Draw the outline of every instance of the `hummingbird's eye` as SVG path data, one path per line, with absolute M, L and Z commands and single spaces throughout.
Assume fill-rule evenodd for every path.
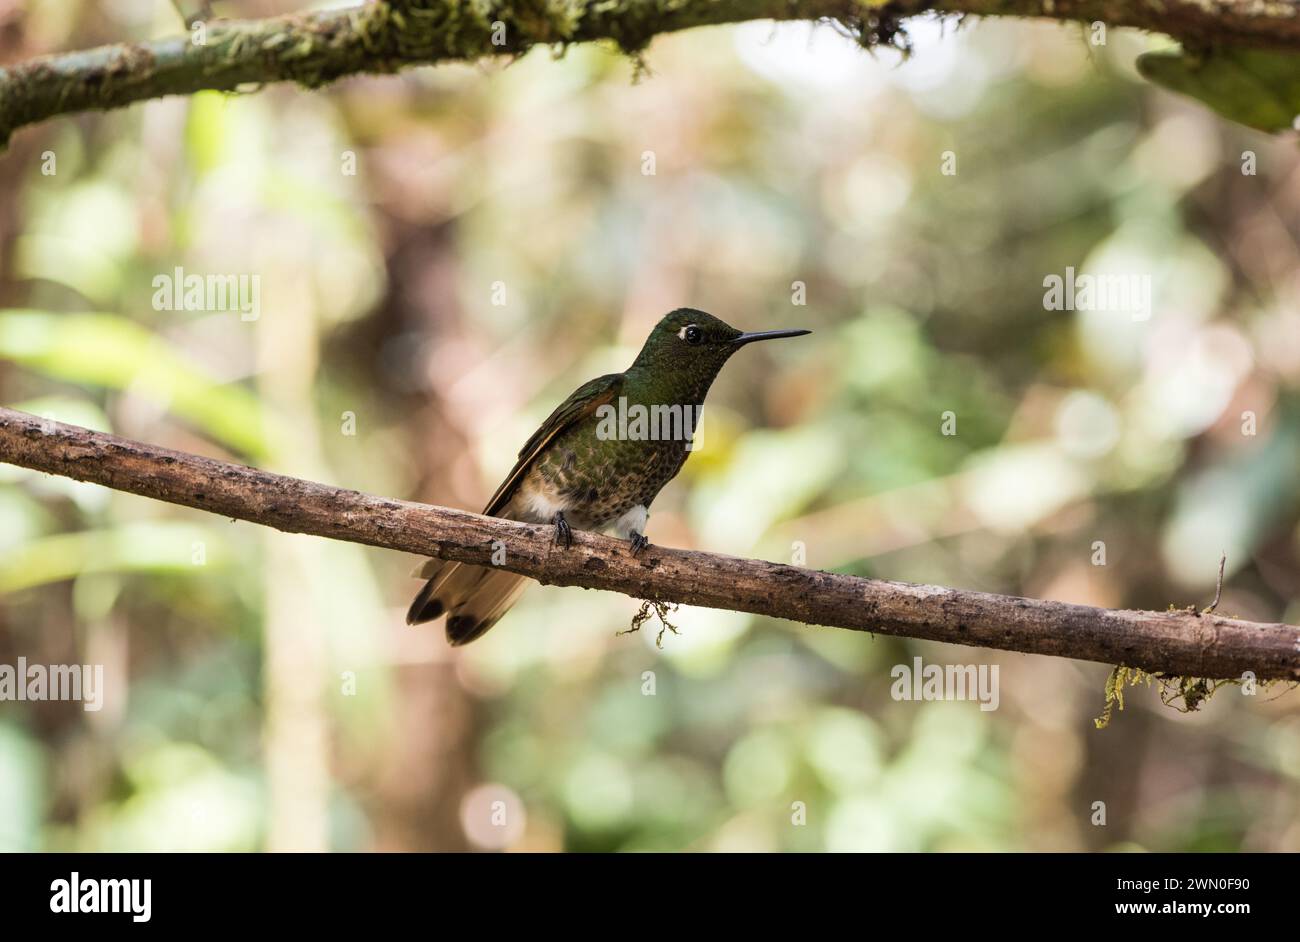
M 683 339 L 689 344 L 693 345 L 697 345 L 702 341 L 703 337 L 701 329 L 696 325 L 692 324 L 683 328 L 679 335 Z

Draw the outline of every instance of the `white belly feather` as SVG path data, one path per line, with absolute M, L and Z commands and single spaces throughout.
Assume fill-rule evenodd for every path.
M 644 505 L 636 505 L 629 510 L 616 520 L 613 526 L 615 534 L 623 539 L 629 539 L 632 532 L 644 535 L 648 516 L 648 508 Z

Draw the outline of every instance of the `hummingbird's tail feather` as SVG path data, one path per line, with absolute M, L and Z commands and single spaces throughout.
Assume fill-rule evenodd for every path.
M 433 620 L 448 613 L 446 630 L 449 643 L 454 646 L 466 644 L 483 635 L 504 615 L 526 588 L 528 578 L 504 571 L 430 559 L 417 572 L 428 579 L 408 610 L 406 621 L 412 625 Z

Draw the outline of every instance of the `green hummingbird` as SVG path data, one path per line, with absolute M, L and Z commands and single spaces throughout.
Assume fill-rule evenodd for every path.
M 552 412 L 519 452 L 517 463 L 489 501 L 483 513 L 517 521 L 554 524 L 556 544 L 571 545 L 572 529 L 600 530 L 612 527 L 636 556 L 650 543 L 644 534 L 650 505 L 663 486 L 677 474 L 691 451 L 703 401 L 721 368 L 740 347 L 755 341 L 800 336 L 811 332 L 799 329 L 745 333 L 702 311 L 682 307 L 664 316 L 653 329 L 632 365 L 625 372 L 603 375 L 582 385 Z M 446 633 L 451 646 L 464 645 L 484 635 L 505 613 L 527 586 L 527 576 L 430 558 L 414 574 L 428 580 L 411 605 L 405 620 L 412 626 L 447 614 Z

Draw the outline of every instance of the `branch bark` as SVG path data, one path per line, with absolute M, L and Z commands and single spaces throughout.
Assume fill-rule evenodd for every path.
M 575 533 L 571 549 L 555 547 L 552 529 L 449 509 L 374 496 L 157 447 L 0 408 L 0 461 L 296 533 L 303 533 L 490 567 L 496 540 L 507 548 L 501 568 L 550 584 L 609 590 L 635 597 L 760 614 L 804 623 L 1027 653 L 1068 657 L 1185 676 L 1236 679 L 1249 670 L 1259 679 L 1300 680 L 1300 628 L 1283 624 L 1262 624 L 1188 611 L 1159 612 L 1125 611 L 862 578 L 756 560 L 652 546 L 634 559 L 623 542 L 591 533 Z
M 393 72 L 412 66 L 523 54 L 535 46 L 611 40 L 630 53 L 644 49 L 654 36 L 695 27 L 756 20 L 834 20 L 867 46 L 900 41 L 902 20 L 928 12 L 963 15 L 1034 17 L 1160 31 L 1193 46 L 1238 45 L 1300 50 L 1300 4 L 1293 0 L 1165 0 L 1159 3 L 1127 3 L 1116 0 L 484 0 L 371 0 L 358 7 L 245 21 L 216 21 L 205 25 L 205 42 L 196 45 L 193 34 L 139 43 L 124 43 L 42 57 L 0 69 L 0 150 L 15 129 L 59 115 L 117 108 L 150 99 L 205 90 L 227 91 L 288 80 L 312 89 L 348 75 Z

